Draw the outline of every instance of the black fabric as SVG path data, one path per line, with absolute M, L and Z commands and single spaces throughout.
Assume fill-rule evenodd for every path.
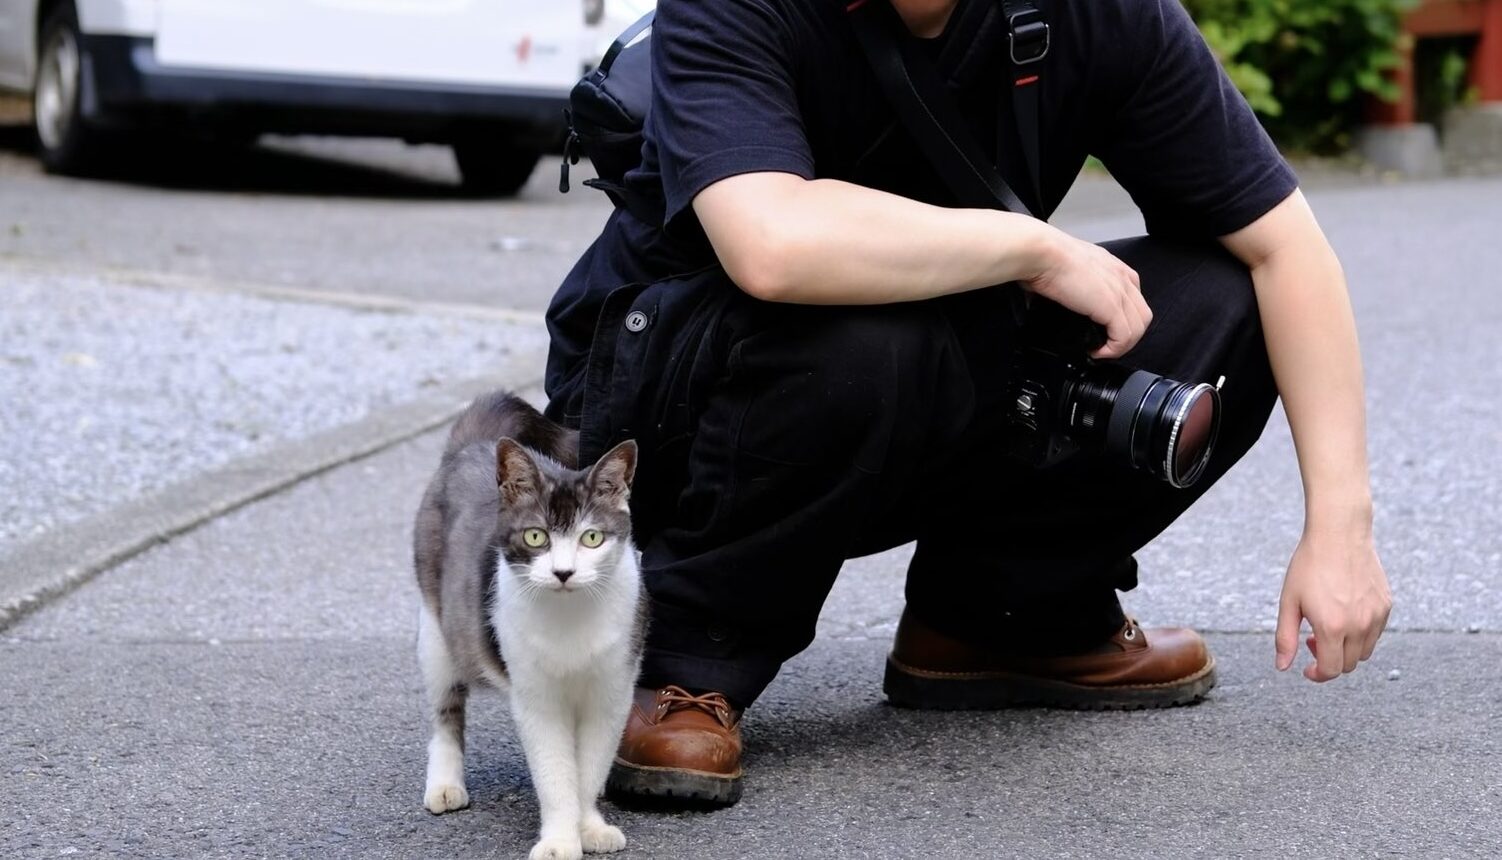
M 654 15 L 649 12 L 619 36 L 602 59 L 600 65 L 583 78 L 570 92 L 569 137 L 566 142 L 559 191 L 568 192 L 569 165 L 576 162 L 581 150 L 589 158 L 597 176 L 584 184 L 608 193 L 616 206 L 631 206 L 639 218 L 649 222 L 661 221 L 661 212 L 655 206 L 655 196 L 642 201 L 628 194 L 624 186 L 624 174 L 639 165 L 644 137 L 644 123 L 650 108 L 651 90 L 650 67 L 650 28 Z
M 1005 287 L 900 306 L 825 308 L 767 304 L 728 290 L 729 301 L 704 303 L 692 313 L 701 346 L 693 363 L 716 384 L 695 386 L 692 373 L 641 381 L 614 402 L 622 424 L 672 428 L 679 405 L 698 415 L 692 434 L 650 435 L 632 500 L 653 612 L 642 682 L 717 690 L 750 705 L 784 662 L 811 642 L 819 610 L 844 560 L 917 540 L 907 586 L 908 607 L 934 627 L 980 645 L 1062 654 L 1097 644 L 1122 623 L 1115 592 L 1136 586 L 1134 552 L 1163 530 L 1236 462 L 1260 435 L 1276 399 L 1248 271 L 1217 246 L 1140 238 L 1106 246 L 1139 271 L 1156 322 L 1126 361 L 1189 381 L 1226 379 L 1222 435 L 1204 479 L 1184 491 L 1100 457 L 1082 456 L 1043 472 L 1022 467 L 997 447 L 1012 337 L 991 321 L 1004 318 Z
M 905 32 L 893 8 L 884 3 L 865 3 L 848 15 L 866 58 L 890 105 L 926 159 L 926 163 L 935 170 L 958 205 L 980 208 L 996 208 L 1017 214 L 1036 214 L 1015 193 L 995 168 L 995 160 L 985 157 L 966 126 L 944 83 L 925 54 Z M 1040 130 L 1035 110 L 1029 114 L 1025 123 L 1019 114 L 1019 135 L 1036 140 Z M 1005 98 L 1006 87 L 996 88 Z
M 547 313 L 551 340 L 546 383 L 554 417 L 576 424 L 582 416 L 582 378 L 597 319 L 609 293 L 625 283 L 657 281 L 711 264 L 714 258 L 689 205 L 695 195 L 714 181 L 744 172 L 773 171 L 850 181 L 945 206 L 954 202 L 906 132 L 900 129 L 855 40 L 842 0 L 661 0 L 651 40 L 653 91 L 641 167 L 626 176 L 628 188 L 666 208 L 668 229 L 617 211 L 565 280 Z M 1067 193 L 1087 155 L 1098 155 L 1143 209 L 1151 234 L 1199 239 L 1229 233 L 1250 223 L 1292 192 L 1296 181 L 1176 0 L 1049 0 L 1040 4 L 1053 34 L 1050 52 L 1040 64 L 1041 184 L 1037 210 L 1047 218 Z M 931 45 L 936 66 L 950 85 L 974 135 L 988 153 L 997 150 L 998 125 L 1016 141 L 1015 122 L 996 116 L 999 88 L 1009 86 L 1005 23 L 998 2 L 962 0 L 943 35 Z M 1033 197 L 1021 157 L 998 165 L 1010 186 Z

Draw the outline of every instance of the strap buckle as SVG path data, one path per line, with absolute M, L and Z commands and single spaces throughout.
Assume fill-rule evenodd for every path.
M 1051 45 L 1051 26 L 1042 20 L 1042 13 L 1036 9 L 1028 9 L 1011 15 L 1008 21 L 1011 59 L 1015 65 L 1025 65 L 1039 62 L 1048 55 Z

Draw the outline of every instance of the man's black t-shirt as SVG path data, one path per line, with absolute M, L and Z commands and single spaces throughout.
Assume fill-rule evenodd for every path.
M 714 182 L 743 173 L 769 171 L 848 181 L 938 205 L 953 205 L 948 192 L 890 108 L 854 35 L 841 0 L 660 0 L 652 36 L 653 92 L 641 167 L 626 177 L 633 189 L 663 199 L 666 227 L 645 224 L 624 210 L 617 211 L 559 288 L 547 313 L 552 340 L 545 383 L 550 396 L 567 404 L 553 414 L 577 419 L 577 392 L 601 305 L 612 290 L 626 283 L 655 281 L 710 265 L 715 258 L 690 205 L 696 195 Z M 1052 33 L 1051 51 L 1035 68 L 1041 77 L 1041 193 L 1033 192 L 1009 117 L 999 169 L 1015 190 L 1045 218 L 1058 206 L 1090 154 L 1098 157 L 1142 209 L 1149 233 L 1210 239 L 1246 227 L 1293 192 L 1297 181 L 1222 70 L 1178 0 L 1038 0 Z M 961 0 L 941 36 L 929 45 L 939 72 L 950 85 L 967 123 L 985 151 L 996 152 L 998 96 L 1011 84 L 1006 28 L 999 0 Z

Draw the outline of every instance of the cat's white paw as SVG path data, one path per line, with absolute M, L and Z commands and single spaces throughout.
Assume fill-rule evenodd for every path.
M 611 853 L 621 851 L 626 847 L 627 841 L 621 830 L 602 821 L 597 824 L 585 824 L 581 826 L 581 839 L 583 850 L 589 853 Z
M 470 802 L 468 792 L 462 784 L 431 784 L 426 789 L 424 799 L 424 805 L 430 812 L 437 814 L 462 809 L 468 806 Z
M 578 836 L 571 839 L 563 837 L 551 837 L 542 839 L 534 845 L 529 854 L 529 860 L 581 860 L 583 852 Z

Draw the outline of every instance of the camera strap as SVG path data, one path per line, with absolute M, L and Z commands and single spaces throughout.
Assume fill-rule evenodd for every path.
M 1041 10 L 1029 0 L 1002 0 L 1002 8 L 1007 20 L 1012 85 L 1011 92 L 1023 156 L 1028 169 L 1035 201 L 1042 205 L 1041 164 L 1040 140 L 1041 136 L 1040 99 L 1042 76 L 1039 64 L 1047 55 L 1051 47 L 1051 26 L 1044 20 Z M 999 165 L 1002 144 L 1005 134 L 1005 105 L 997 104 L 997 144 Z M 1004 92 L 1000 100 L 1007 98 Z
M 905 127 L 961 205 L 974 208 L 999 208 L 1013 213 L 1037 215 L 1016 195 L 967 129 L 945 83 L 885 0 L 855 0 L 845 7 L 856 35 L 877 78 Z M 1032 0 L 1000 0 L 1008 29 L 1012 102 L 1034 198 L 1041 204 L 1040 149 L 1040 75 L 1035 65 L 1049 53 L 1051 29 Z M 1006 138 L 1005 124 L 1007 92 L 1003 89 L 997 109 L 997 164 Z

